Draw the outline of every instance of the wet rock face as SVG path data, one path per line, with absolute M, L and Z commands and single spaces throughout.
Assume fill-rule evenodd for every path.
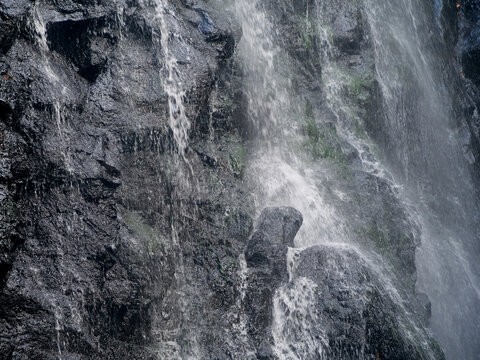
M 453 16 L 454 11 L 445 10 L 444 18 L 450 19 L 448 28 L 450 33 L 455 33 L 456 37 L 453 41 L 456 45 L 457 57 L 462 69 L 462 75 L 465 91 L 462 91 L 465 110 L 465 115 L 468 121 L 469 130 L 462 133 L 464 141 L 472 143 L 473 147 L 473 152 L 472 156 L 475 160 L 476 170 L 480 172 L 480 95 L 480 23 L 480 2 L 477 0 L 468 0 L 461 2 L 461 8 L 456 10 L 457 16 Z M 456 2 L 449 2 L 450 7 L 456 6 Z
M 461 61 L 465 76 L 471 79 L 476 86 L 480 88 L 480 2 L 477 0 L 466 0 L 461 3 L 461 10 L 462 16 L 460 20 L 460 40 L 459 44 L 461 55 Z
M 230 15 L 210 1 L 103 1 L 44 1 L 2 0 L 0 10 L 0 358 L 11 359 L 184 359 L 241 359 L 249 348 L 256 358 L 274 359 L 273 315 L 277 290 L 288 282 L 287 253 L 302 222 L 302 215 L 293 208 L 268 208 L 263 211 L 252 236 L 253 199 L 242 177 L 245 170 L 244 145 L 238 133 L 244 133 L 246 100 L 234 55 L 241 33 Z M 355 351 L 368 343 L 368 355 L 378 351 L 395 360 L 412 348 L 399 330 L 394 314 L 400 313 L 380 288 L 376 277 L 354 253 L 331 252 L 321 248 L 303 253 L 297 273 L 323 290 L 314 294 L 312 310 L 325 313 L 332 358 L 357 359 Z M 375 201 L 371 216 L 383 223 L 359 223 L 359 236 L 367 246 L 386 250 L 411 287 L 415 277 L 413 233 L 387 185 L 359 172 L 354 181 L 361 199 L 350 209 L 352 217 Z M 325 101 L 321 88 L 320 41 L 303 15 L 322 2 L 297 0 L 265 2 L 275 15 L 289 53 L 301 73 L 293 86 L 308 98 Z M 342 1 L 324 2 L 336 55 L 342 65 L 363 78 L 372 70 L 372 51 L 358 2 Z M 165 91 L 165 53 L 175 57 L 173 63 L 182 87 L 186 117 L 190 120 L 189 143 L 184 154 L 179 154 L 170 122 L 168 98 Z M 367 96 L 377 90 L 372 80 L 349 91 L 362 96 L 354 110 L 368 115 L 376 100 Z M 241 277 L 240 254 L 246 258 L 245 279 Z M 163 15 L 169 34 L 162 33 L 159 17 Z M 320 338 L 324 333 L 312 326 L 311 335 Z M 169 50 L 162 47 L 162 39 L 168 38 Z M 332 262 L 341 273 L 329 272 Z M 345 264 L 357 264 L 349 274 Z M 369 299 L 358 303 L 357 295 Z M 44 35 L 46 50 L 39 42 Z M 246 329 L 248 340 L 241 339 Z
M 50 23 L 47 29 L 47 39 L 50 49 L 57 52 L 65 57 L 68 61 L 77 66 L 79 75 L 85 78 L 90 82 L 94 82 L 105 66 L 110 53 L 114 48 L 117 37 L 118 29 L 115 29 L 116 24 L 107 22 L 115 19 L 104 17 L 93 18 L 83 19 L 78 21 L 68 20 Z
M 355 55 L 361 53 L 361 47 L 367 45 L 365 41 L 366 24 L 364 21 L 361 6 L 358 2 L 334 1 L 321 9 L 327 12 L 325 18 L 330 19 L 333 36 L 333 42 L 340 52 L 346 55 Z
M 283 330 L 284 341 L 296 344 L 299 340 L 294 334 L 305 334 L 304 345 L 299 342 L 298 351 L 309 344 L 315 344 L 309 339 L 322 339 L 318 343 L 324 344 L 316 350 L 328 359 L 369 359 L 378 357 L 388 359 L 424 359 L 428 358 L 443 359 L 443 355 L 428 334 L 418 326 L 414 317 L 395 302 L 393 293 L 382 285 L 380 280 L 381 274 L 375 272 L 371 264 L 367 264 L 354 250 L 344 246 L 317 246 L 295 254 L 298 258 L 292 282 L 282 288 L 279 302 L 281 308 L 286 307 L 285 299 L 295 300 L 299 303 L 306 304 L 305 308 L 300 307 L 290 316 L 289 331 Z M 428 346 L 420 345 L 425 340 Z M 299 295 L 298 288 L 303 289 Z
M 441 1 L 442 8 L 439 16 L 439 22 L 443 31 L 442 34 L 446 45 L 451 47 L 450 51 L 455 53 L 456 64 L 458 71 L 458 77 L 452 81 L 459 83 L 457 94 L 468 126 L 460 131 L 462 144 L 465 150 L 467 159 L 474 165 L 476 172 L 480 171 L 480 98 L 479 94 L 480 78 L 480 69 L 478 64 L 480 63 L 480 2 L 477 0 L 469 0 L 461 1 L 449 0 L 447 1 Z
M 240 35 L 237 27 L 204 2 L 92 1 L 67 1 L 52 2 L 4 1 L 0 4 L 0 143 L 1 151 L 0 182 L 0 358 L 11 359 L 127 359 L 182 358 L 193 352 L 195 347 L 226 356 L 224 329 L 232 320 L 238 292 L 237 257 L 244 249 L 252 227 L 250 198 L 231 166 L 232 138 L 238 143 L 238 136 L 229 116 L 231 109 L 225 106 L 216 114 L 224 120 L 211 124 L 214 142 L 210 141 L 210 132 L 195 131 L 204 126 L 217 81 L 221 89 L 231 67 L 231 55 Z M 169 50 L 177 59 L 175 64 L 188 98 L 184 109 L 192 124 L 192 140 L 185 154 L 188 164 L 175 150 L 177 146 L 169 126 L 168 105 L 164 87 L 165 50 L 161 45 L 162 36 L 169 36 Z M 170 34 L 162 33 L 158 15 L 163 15 Z

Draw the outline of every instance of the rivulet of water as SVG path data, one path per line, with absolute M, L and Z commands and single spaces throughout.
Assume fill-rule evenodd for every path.
M 60 142 L 60 148 L 65 166 L 69 173 L 73 171 L 68 143 L 67 127 L 66 118 L 64 112 L 64 101 L 68 90 L 54 70 L 50 60 L 50 50 L 48 46 L 46 25 L 42 15 L 41 2 L 36 2 L 33 11 L 33 24 L 36 34 L 35 33 L 36 44 L 42 56 L 42 61 L 40 71 L 44 76 L 48 84 L 48 88 L 47 101 L 51 102 L 51 116 L 55 124 Z M 55 321 L 56 342 L 58 355 L 59 360 L 63 358 L 62 351 L 66 348 L 62 333 L 64 329 L 64 316 L 58 303 L 59 299 L 65 292 L 65 288 L 61 288 L 60 294 L 56 294 L 51 298 L 49 302 Z M 62 261 L 63 251 L 58 244 L 56 250 L 60 275 L 63 281 L 65 276 Z M 72 308 L 72 313 L 76 311 Z M 34 271 L 35 276 L 38 274 Z
M 61 145 L 60 150 L 62 154 L 67 171 L 71 172 L 73 171 L 69 147 L 68 130 L 68 126 L 64 112 L 64 100 L 67 94 L 67 89 L 53 69 L 49 57 L 50 50 L 48 46 L 46 25 L 42 15 L 40 6 L 41 2 L 35 3 L 34 10 L 33 23 L 36 33 L 36 39 L 37 45 L 42 55 L 43 61 L 41 65 L 41 72 L 45 75 L 46 79 L 49 83 L 49 99 L 52 103 L 52 117 L 56 125 Z
M 164 73 L 162 77 L 163 81 L 163 86 L 167 96 L 168 102 L 168 106 L 169 124 L 180 153 L 184 152 L 188 144 L 189 135 L 188 134 L 191 124 L 187 117 L 184 104 L 185 94 L 185 89 L 177 64 L 177 59 L 171 49 L 170 41 L 175 41 L 176 33 L 174 29 L 169 29 L 167 22 L 167 18 L 168 14 L 172 15 L 166 0 L 155 0 L 155 5 L 156 17 L 160 26 L 160 42 L 163 53 L 164 67 Z
M 171 161 L 175 172 L 173 176 L 177 186 L 175 190 L 178 194 L 190 193 L 194 186 L 199 191 L 199 186 L 186 153 L 189 143 L 189 134 L 191 123 L 186 112 L 185 101 L 187 86 L 178 65 L 178 61 L 175 51 L 179 49 L 185 50 L 184 40 L 178 35 L 178 20 L 168 0 L 154 0 L 154 29 L 158 27 L 159 32 L 154 33 L 154 40 L 158 42 L 161 53 L 157 55 L 163 66 L 161 72 L 162 86 L 167 100 L 168 124 L 172 133 L 175 147 Z M 195 335 L 190 320 L 188 303 L 192 296 L 188 291 L 181 241 L 178 234 L 178 229 L 182 226 L 178 222 L 178 217 L 186 216 L 195 218 L 197 209 L 195 205 L 189 204 L 185 206 L 180 198 L 178 207 L 171 210 L 176 214 L 172 216 L 171 231 L 172 250 L 175 258 L 175 283 L 170 290 L 170 294 L 166 298 L 174 298 L 179 300 L 174 305 L 178 310 L 178 322 L 174 329 L 165 330 L 153 329 L 158 339 L 158 357 L 162 359 L 198 359 L 200 353 Z M 145 2 L 145 6 L 149 6 L 152 2 Z M 190 61 L 187 55 L 183 60 Z

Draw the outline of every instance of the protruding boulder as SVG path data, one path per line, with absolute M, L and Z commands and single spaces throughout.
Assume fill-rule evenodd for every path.
M 248 331 L 253 340 L 256 351 L 257 359 L 273 359 L 271 331 L 273 307 L 273 299 L 277 288 L 284 282 L 288 281 L 287 258 L 288 247 L 293 245 L 293 241 L 303 221 L 302 214 L 294 208 L 288 207 L 281 207 L 277 208 L 266 208 L 258 219 L 257 228 L 248 243 L 245 253 L 247 264 L 250 270 L 245 302 L 245 311 L 248 317 L 247 324 Z
M 259 223 L 258 228 L 275 240 L 281 242 L 282 245 L 293 246 L 293 241 L 303 222 L 303 216 L 299 211 L 291 207 L 280 207 L 278 208 L 266 208 L 262 213 L 259 219 Z
M 269 270 L 281 277 L 283 271 L 274 271 L 272 270 L 284 267 L 284 273 L 286 273 L 285 257 L 289 246 L 293 246 L 293 241 L 295 236 L 303 222 L 303 218 L 300 212 L 293 208 L 289 207 L 281 207 L 279 208 L 266 208 L 262 213 L 258 221 L 257 230 L 253 235 L 248 243 L 245 253 L 247 263 L 249 267 L 258 268 L 264 268 L 264 270 Z

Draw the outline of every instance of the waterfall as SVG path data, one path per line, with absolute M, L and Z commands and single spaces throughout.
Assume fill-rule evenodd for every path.
M 448 358 L 475 359 L 480 350 L 478 314 L 480 310 L 480 275 L 474 264 L 478 263 L 478 211 L 476 191 L 468 168 L 469 158 L 464 156 L 459 138 L 462 115 L 455 111 L 454 98 L 456 89 L 448 76 L 454 71 L 450 63 L 451 54 L 447 53 L 441 41 L 434 14 L 428 2 L 414 2 L 409 0 L 380 2 L 367 0 L 365 3 L 375 45 L 376 75 L 383 93 L 386 117 L 385 132 L 388 138 L 384 151 L 393 171 L 399 180 L 406 185 L 406 197 L 415 204 L 422 229 L 421 245 L 417 252 L 418 288 L 428 294 L 432 302 L 432 316 L 431 325 L 444 347 Z
M 292 92 L 288 60 L 280 47 L 274 41 L 274 27 L 262 3 L 258 1 L 241 0 L 235 2 L 235 11 L 243 30 L 243 35 L 239 47 L 239 55 L 246 73 L 245 88 L 248 95 L 248 117 L 260 139 L 256 145 L 247 173 L 256 190 L 255 197 L 256 209 L 259 214 L 265 206 L 292 206 L 301 211 L 304 217 L 304 223 L 295 241 L 298 247 L 310 246 L 314 244 L 345 240 L 344 226 L 335 215 L 335 211 L 326 201 L 318 189 L 314 172 L 310 171 L 299 155 L 291 150 L 303 141 L 299 135 L 303 107 L 294 104 L 299 100 Z M 273 335 L 275 344 L 274 353 L 282 359 L 309 358 L 310 354 L 323 354 L 323 347 L 328 345 L 326 341 L 319 343 L 309 335 L 307 325 L 293 340 L 288 323 L 298 321 L 315 310 L 311 309 L 312 294 L 316 285 L 304 278 L 296 279 L 292 276 L 291 281 L 295 284 L 293 290 L 285 286 L 278 290 L 274 300 L 274 314 Z M 297 351 L 292 351 L 292 341 L 296 341 Z M 289 267 L 294 267 L 295 259 L 291 258 Z
M 348 207 L 355 195 L 345 180 L 339 178 L 342 155 L 321 155 L 313 161 L 300 150 L 308 137 L 310 125 L 314 129 L 327 127 L 344 149 L 353 147 L 361 162 L 354 170 L 366 173 L 384 183 L 406 213 L 405 225 L 422 244 L 416 251 L 417 291 L 427 293 L 432 303 L 431 328 L 443 346 L 448 358 L 474 359 L 479 349 L 479 322 L 480 300 L 478 270 L 473 267 L 478 260 L 475 256 L 478 252 L 478 222 L 475 189 L 468 167 L 469 158 L 463 154 L 458 137 L 460 125 L 456 121 L 453 88 L 448 85 L 454 68 L 440 42 L 440 32 L 432 3 L 426 2 L 418 4 L 408 0 L 382 2 L 366 0 L 358 5 L 366 14 L 374 50 L 374 67 L 358 78 L 342 65 L 332 48 L 331 29 L 327 26 L 330 3 L 315 1 L 316 13 L 308 8 L 305 17 L 307 23 L 314 17 L 314 27 L 321 42 L 317 55 L 321 59 L 325 101 L 329 111 L 321 110 L 312 96 L 299 96 L 292 88 L 293 77 L 296 72 L 275 28 L 273 10 L 263 2 L 242 0 L 235 2 L 235 12 L 244 32 L 238 51 L 245 73 L 245 89 L 248 99 L 248 117 L 257 135 L 247 173 L 255 190 L 256 208 L 259 213 L 265 206 L 293 206 L 302 212 L 305 221 L 294 243 L 300 249 L 319 244 L 342 245 L 357 252 L 382 279 L 383 283 L 399 306 L 403 306 L 402 277 L 395 269 L 395 260 L 378 257 L 379 249 L 358 240 L 357 225 L 376 220 L 371 214 L 363 213 L 352 215 Z M 322 358 L 329 345 L 325 339 L 311 339 L 304 318 L 317 319 L 317 326 L 323 326 L 310 307 L 315 285 L 304 278 L 295 278 L 294 271 L 289 283 L 278 290 L 274 302 L 274 328 L 275 352 L 281 359 Z M 357 82 L 379 83 L 382 124 L 370 123 L 355 111 L 349 92 L 361 96 L 363 84 Z M 288 327 L 295 323 L 303 335 L 296 334 Z M 278 7 L 286 12 L 293 10 L 283 1 Z
M 153 34 L 154 40 L 158 43 L 161 53 L 157 55 L 159 61 L 163 64 L 160 77 L 167 101 L 168 119 L 168 124 L 172 134 L 175 148 L 172 155 L 173 168 L 177 171 L 173 176 L 177 183 L 176 194 L 189 193 L 194 185 L 199 192 L 199 186 L 192 167 L 186 155 L 189 142 L 189 134 L 191 123 L 187 115 L 184 103 L 186 98 L 185 83 L 182 72 L 178 67 L 179 61 L 174 49 L 188 52 L 187 56 L 180 54 L 184 61 L 189 62 L 188 50 L 185 46 L 184 39 L 178 35 L 178 26 L 176 17 L 168 1 L 164 0 L 154 0 L 153 4 L 155 13 L 153 21 L 158 24 L 160 32 Z M 174 276 L 175 283 L 168 297 L 179 299 L 174 306 L 178 308 L 178 322 L 175 328 L 168 331 L 162 331 L 154 330 L 157 335 L 158 349 L 157 354 L 160 358 L 171 359 L 181 358 L 186 359 L 197 359 L 200 353 L 194 331 L 192 328 L 189 311 L 188 298 L 192 296 L 188 291 L 183 252 L 179 237 L 180 221 L 177 217 L 184 216 L 196 218 L 197 209 L 195 204 L 188 204 L 188 208 L 180 199 L 177 208 L 172 209 L 173 215 L 170 223 L 172 248 L 176 264 Z M 160 319 L 163 314 L 159 314 L 155 316 Z M 151 3 L 145 2 L 146 7 Z
M 299 247 L 332 241 L 343 241 L 346 237 L 345 226 L 319 190 L 316 175 L 305 162 L 300 151 L 296 152 L 292 150 L 299 147 L 304 138 L 300 135 L 304 107 L 296 102 L 306 101 L 293 94 L 289 77 L 291 76 L 288 61 L 280 48 L 275 44 L 273 27 L 260 2 L 236 1 L 235 4 L 239 20 L 245 30 L 239 46 L 239 53 L 246 71 L 246 91 L 248 95 L 248 116 L 257 132 L 263 140 L 258 143 L 248 173 L 254 175 L 250 180 L 257 190 L 256 197 L 257 208 L 259 212 L 266 206 L 290 205 L 301 211 L 305 219 L 296 241 Z
M 177 68 L 177 60 L 170 47 L 169 43 L 171 38 L 175 39 L 176 34 L 169 29 L 167 25 L 166 19 L 169 9 L 166 1 L 157 0 L 155 3 L 156 16 L 159 22 L 161 31 L 160 38 L 161 48 L 163 51 L 164 65 L 163 86 L 167 96 L 168 100 L 169 124 L 180 153 L 183 154 L 188 144 L 188 132 L 190 128 L 190 122 L 186 115 L 184 104 L 185 93 L 179 71 Z

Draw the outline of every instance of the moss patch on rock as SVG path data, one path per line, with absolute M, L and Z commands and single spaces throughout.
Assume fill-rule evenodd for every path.
M 128 213 L 124 215 L 125 223 L 134 234 L 138 235 L 143 244 L 148 251 L 154 251 L 158 250 L 162 248 L 166 245 L 163 239 L 163 235 L 158 230 L 147 224 L 143 221 L 141 217 L 134 213 Z
M 307 100 L 302 118 L 302 129 L 305 140 L 302 145 L 304 150 L 315 160 L 322 159 L 327 159 L 342 163 L 345 161 L 345 157 L 342 151 L 335 125 L 332 123 L 316 123 L 311 103 Z
M 235 176 L 236 177 L 242 180 L 245 174 L 245 151 L 243 145 L 244 144 L 238 143 L 233 146 L 229 155 L 229 159 L 231 168 Z

